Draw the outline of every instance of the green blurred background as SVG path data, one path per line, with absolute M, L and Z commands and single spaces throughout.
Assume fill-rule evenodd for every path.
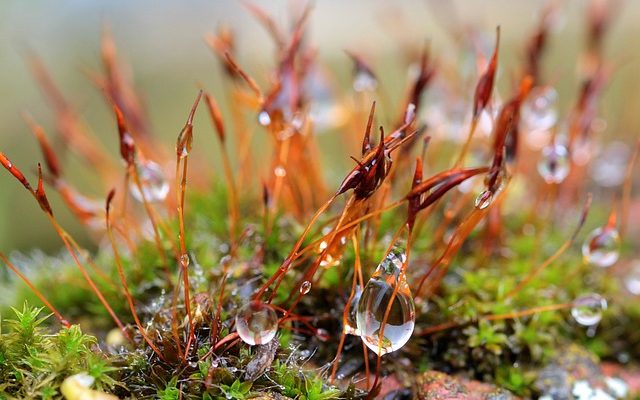
M 116 155 L 116 133 L 111 114 L 97 90 L 90 83 L 82 71 L 99 69 L 99 42 L 103 24 L 111 27 L 121 56 L 132 68 L 136 86 L 140 89 L 156 134 L 166 138 L 167 146 L 172 146 L 200 82 L 219 95 L 219 72 L 216 61 L 201 38 L 222 23 L 229 25 L 237 34 L 240 60 L 264 85 L 273 47 L 264 30 L 239 3 L 234 1 L 196 0 L 179 2 L 167 0 L 113 1 L 81 0 L 44 1 L 3 0 L 0 7 L 0 148 L 33 179 L 35 163 L 41 159 L 37 145 L 19 115 L 26 109 L 53 135 L 53 118 L 24 62 L 25 49 L 32 49 L 43 58 L 59 86 L 103 143 Z M 533 30 L 544 2 L 525 0 L 424 1 L 394 0 L 320 0 L 315 2 L 310 22 L 310 40 L 318 47 L 320 59 L 328 63 L 346 85 L 351 65 L 342 49 L 356 49 L 373 61 L 382 83 L 392 97 L 400 93 L 405 71 L 392 61 L 398 56 L 398 40 L 415 42 L 418 47 L 428 41 L 435 57 L 456 57 L 451 51 L 450 30 L 471 23 L 492 37 L 496 25 L 501 25 L 503 36 L 500 86 L 509 89 L 511 76 L 519 68 L 524 40 Z M 621 2 L 612 28 L 606 37 L 606 52 L 616 67 L 616 73 L 603 98 L 603 115 L 608 123 L 607 136 L 631 140 L 640 125 L 640 41 L 640 1 Z M 36 205 L 8 174 L 3 171 L 0 175 L 0 251 L 27 250 L 37 247 L 51 253 L 61 246 Z M 561 2 L 563 8 L 558 31 L 553 34 L 544 63 L 544 77 L 558 85 L 562 102 L 572 100 L 578 84 L 575 78 L 575 60 L 583 46 L 587 0 Z M 86 192 L 104 198 L 91 174 L 72 157 L 64 157 L 65 166 L 73 181 Z M 52 193 L 53 206 L 62 224 L 78 237 L 87 237 Z M 288 10 L 294 2 L 279 1 L 254 1 L 271 12 L 283 23 L 288 21 Z M 335 157 L 338 176 L 350 161 L 329 142 L 323 144 L 325 157 Z M 207 131 L 202 146 L 215 146 L 206 118 L 200 118 L 195 127 Z M 451 19 L 451 11 L 455 11 L 457 18 Z

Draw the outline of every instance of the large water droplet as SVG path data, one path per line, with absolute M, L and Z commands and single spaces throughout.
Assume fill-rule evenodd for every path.
M 356 315 L 357 327 L 366 345 L 377 354 L 381 355 L 398 350 L 408 341 L 413 332 L 415 324 L 415 307 L 409 287 L 404 276 L 399 280 L 402 265 L 406 258 L 404 251 L 395 247 L 379 265 L 364 289 L 359 302 Z M 380 342 L 381 327 L 393 293 L 397 287 L 397 292 L 390 309 L 382 334 L 382 341 Z
M 558 96 L 556 90 L 550 86 L 545 86 L 532 89 L 527 99 L 523 104 L 521 114 L 524 121 L 529 130 L 546 130 L 552 127 L 557 121 L 558 114 L 555 108 Z
M 132 196 L 139 202 L 143 202 L 143 193 L 145 199 L 149 202 L 159 202 L 165 199 L 169 191 L 169 185 L 160 166 L 156 163 L 152 161 L 144 161 L 137 164 L 137 172 L 142 192 L 133 178 L 129 184 Z
M 250 345 L 257 345 L 269 343 L 276 335 L 278 324 L 278 319 L 276 314 L 272 307 L 259 301 L 255 300 L 248 303 L 238 310 L 235 320 L 237 333 L 244 342 Z
M 551 144 L 543 149 L 540 161 L 538 163 L 537 168 L 539 173 L 547 183 L 553 183 L 557 184 L 562 182 L 568 176 L 570 169 L 570 163 L 568 150 L 565 146 L 558 144 Z
M 624 278 L 624 284 L 626 288 L 631 294 L 636 295 L 640 295 L 640 261 L 636 260 L 631 265 L 629 269 Z
M 599 323 L 602 317 L 602 312 L 607 309 L 607 301 L 601 295 L 594 293 L 589 293 L 581 296 L 574 300 L 572 309 L 571 310 L 571 314 L 577 323 L 584 326 L 593 326 Z
M 618 232 L 615 228 L 599 227 L 591 232 L 586 239 L 582 247 L 582 253 L 585 261 L 592 265 L 604 268 L 609 267 L 616 263 L 619 257 L 620 239 Z

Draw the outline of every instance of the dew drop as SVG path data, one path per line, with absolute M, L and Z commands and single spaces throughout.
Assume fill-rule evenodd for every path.
M 287 173 L 286 172 L 285 168 L 281 166 L 276 166 L 274 169 L 274 175 L 278 177 L 285 177 Z
M 619 256 L 620 242 L 620 238 L 618 232 L 615 228 L 599 227 L 592 231 L 587 237 L 582 247 L 582 253 L 585 261 L 589 264 L 604 268 L 610 267 L 617 262 Z
M 322 328 L 320 328 L 316 330 L 316 336 L 320 341 L 325 342 L 329 340 L 330 338 L 328 331 Z
M 139 163 L 136 168 L 142 191 L 140 191 L 138 186 L 134 179 L 129 182 L 131 195 L 138 201 L 143 203 L 144 199 L 149 202 L 159 202 L 165 199 L 169 191 L 169 185 L 160 166 L 156 163 L 152 161 L 145 161 Z
M 375 77 L 367 71 L 359 71 L 355 76 L 353 82 L 353 88 L 356 92 L 360 92 L 373 91 L 377 88 L 378 83 Z
M 310 281 L 304 281 L 301 285 L 299 289 L 299 291 L 301 295 L 305 295 L 310 292 L 311 288 L 312 285 Z
M 475 206 L 476 208 L 481 210 L 487 208 L 491 203 L 493 199 L 494 195 L 490 190 L 485 190 L 482 192 L 476 197 L 475 202 Z
M 401 267 L 406 259 L 404 251 L 396 246 L 378 266 L 375 272 L 365 287 L 358 303 L 356 317 L 357 327 L 366 345 L 377 354 L 381 355 L 398 350 L 408 341 L 413 332 L 415 324 L 415 308 L 410 289 L 404 277 L 399 281 Z M 380 328 L 393 293 L 397 287 L 397 292 L 390 309 L 383 331 L 382 343 L 380 343 Z
M 557 122 L 558 114 L 555 108 L 558 97 L 556 90 L 550 86 L 541 86 L 533 89 L 522 106 L 522 117 L 529 130 L 546 130 L 552 127 Z
M 268 112 L 264 110 L 260 112 L 258 116 L 258 122 L 263 126 L 267 126 L 271 124 L 271 118 Z
M 188 267 L 190 263 L 190 260 L 188 254 L 184 253 L 180 255 L 180 262 L 183 267 Z
M 594 293 L 589 293 L 581 296 L 574 300 L 572 309 L 571 310 L 571 314 L 577 323 L 584 326 L 593 326 L 599 323 L 602 317 L 602 312 L 607 309 L 607 301 L 601 295 Z
M 640 295 L 640 261 L 634 261 L 624 278 L 624 284 L 626 288 L 631 294 L 636 295 Z
M 562 182 L 568 176 L 570 169 L 570 163 L 568 150 L 565 146 L 558 144 L 552 144 L 542 149 L 542 156 L 537 166 L 538 172 L 546 182 L 550 184 L 553 183 L 557 184 Z
M 257 345 L 269 343 L 276 335 L 278 324 L 278 319 L 276 314 L 272 307 L 259 301 L 255 300 L 249 302 L 239 309 L 235 319 L 237 333 L 244 342 L 250 345 Z

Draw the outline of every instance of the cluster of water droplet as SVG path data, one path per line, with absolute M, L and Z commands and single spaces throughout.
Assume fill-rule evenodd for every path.
M 401 274 L 402 266 L 406 259 L 404 250 L 396 246 L 378 266 L 372 277 L 366 285 L 359 300 L 356 315 L 357 328 L 364 342 L 371 350 L 380 355 L 395 351 L 404 346 L 411 336 L 415 326 L 415 308 L 412 296 L 404 274 Z
M 578 324 L 589 327 L 597 325 L 602 320 L 602 314 L 607 308 L 607 300 L 600 295 L 595 293 L 590 293 L 581 296 L 574 300 L 572 304 L 571 315 Z
M 137 162 L 136 169 L 140 187 L 134 178 L 129 183 L 130 190 L 132 195 L 137 201 L 142 202 L 146 199 L 147 202 L 159 202 L 164 201 L 169 191 L 169 185 L 160 166 L 156 163 L 149 160 Z
M 278 319 L 277 315 L 271 306 L 260 301 L 255 300 L 249 302 L 239 309 L 236 315 L 235 321 L 236 325 L 236 330 L 241 340 L 250 345 L 257 345 L 269 343 L 275 336 L 277 332 L 278 323 Z
M 582 252 L 585 262 L 599 267 L 606 268 L 611 266 L 616 263 L 619 257 L 619 252 L 621 243 L 619 234 L 615 228 L 609 227 L 599 227 L 592 231 L 587 237 L 582 247 Z

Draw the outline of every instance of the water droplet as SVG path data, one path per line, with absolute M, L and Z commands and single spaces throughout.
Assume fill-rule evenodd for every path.
M 366 71 L 359 71 L 355 76 L 353 82 L 353 89 L 358 92 L 374 91 L 377 87 L 378 83 L 376 79 L 373 75 Z
M 363 291 L 357 309 L 357 326 L 366 345 L 377 354 L 381 355 L 398 350 L 408 341 L 413 332 L 415 324 L 415 308 L 410 289 L 404 277 L 399 280 L 402 265 L 406 260 L 405 252 L 396 246 L 379 265 Z M 383 331 L 382 343 L 380 343 L 380 329 L 393 293 L 397 287 L 397 292 L 390 309 Z
M 573 306 L 570 313 L 577 323 L 584 326 L 592 326 L 598 324 L 602 317 L 602 312 L 607 309 L 607 301 L 601 295 L 594 293 L 590 293 L 579 297 L 573 302 Z
M 532 89 L 527 99 L 523 104 L 521 114 L 524 122 L 530 130 L 546 130 L 550 128 L 556 123 L 558 116 L 557 110 L 555 108 L 558 97 L 556 90 L 550 86 L 543 86 Z
M 274 175 L 276 175 L 278 177 L 285 177 L 287 173 L 286 172 L 285 168 L 279 165 L 274 168 Z
M 169 191 L 169 185 L 160 166 L 156 163 L 152 161 L 145 161 L 137 164 L 137 172 L 142 190 L 142 194 L 134 179 L 131 179 L 130 184 L 130 190 L 133 197 L 139 202 L 143 202 L 143 193 L 145 199 L 149 202 L 159 202 L 165 199 Z
M 603 187 L 615 187 L 623 183 L 629 158 L 630 158 L 631 152 L 628 145 L 619 141 L 615 141 L 609 144 L 593 162 L 591 170 L 591 176 L 597 184 Z
M 180 262 L 183 267 L 188 267 L 190 263 L 190 260 L 188 254 L 184 253 L 180 255 Z
M 485 190 L 482 192 L 476 197 L 475 202 L 475 206 L 476 208 L 481 210 L 487 208 L 491 203 L 493 199 L 494 195 L 490 190 Z
M 260 112 L 258 116 L 258 122 L 263 126 L 267 126 L 271 124 L 271 118 L 268 112 L 264 110 Z
M 259 301 L 254 300 L 248 303 L 238 310 L 235 320 L 237 333 L 244 342 L 250 345 L 256 345 L 269 343 L 276 335 L 278 324 L 278 319 L 276 314 L 272 307 Z
M 299 289 L 299 291 L 301 295 L 306 295 L 311 289 L 312 284 L 311 283 L 310 281 L 304 281 L 301 285 Z
M 561 183 L 568 176 L 570 169 L 569 153 L 565 146 L 558 144 L 551 144 L 543 149 L 541 158 L 537 166 L 538 172 L 547 183 Z
M 636 295 L 640 295 L 640 261 L 637 260 L 633 262 L 624 278 L 624 284 L 626 288 L 631 294 Z
M 322 328 L 320 328 L 316 330 L 316 336 L 320 341 L 325 342 L 329 340 L 330 338 L 328 331 Z
M 591 232 L 586 239 L 582 247 L 582 253 L 585 261 L 592 265 L 604 268 L 609 267 L 616 263 L 619 257 L 620 239 L 618 232 L 615 228 L 599 227 Z

